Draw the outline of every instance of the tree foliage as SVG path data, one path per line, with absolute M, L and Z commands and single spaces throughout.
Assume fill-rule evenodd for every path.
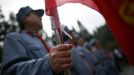
M 104 25 L 102 26 L 96 29 L 98 30 L 94 31 L 94 33 L 93 37 L 96 39 L 98 39 L 101 44 L 103 48 L 110 50 L 115 50 L 113 49 L 118 48 L 118 45 L 111 32 L 108 28 L 107 25 Z
M 4 41 L 6 34 L 8 34 L 10 32 L 18 32 L 19 31 L 19 27 L 14 14 L 12 11 L 9 16 L 9 20 L 7 21 L 6 21 L 2 11 L 0 7 L 0 63 L 1 61 L 2 54 L 3 42 Z

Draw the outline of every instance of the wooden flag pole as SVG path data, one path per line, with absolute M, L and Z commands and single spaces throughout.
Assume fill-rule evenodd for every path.
M 50 16 L 50 20 L 51 20 L 52 28 L 54 30 L 55 33 L 54 39 L 55 38 L 56 44 L 58 45 L 58 44 L 63 44 L 63 38 L 62 38 L 62 29 L 61 29 L 62 28 L 60 24 L 59 15 L 58 15 L 58 10 L 57 10 L 57 7 L 55 7 L 56 8 L 50 9 L 48 10 L 46 9 L 46 14 L 49 16 Z M 70 70 L 66 70 L 64 71 L 64 75 L 70 75 Z M 50 6 L 51 7 L 52 5 L 50 5 L 50 3 L 48 4 L 49 1 L 50 1 L 50 0 L 45 0 L 45 1 L 48 1 L 45 3 L 46 5 L 45 6 Z M 53 5 L 56 5 L 56 1 L 55 0 L 51 0 L 51 1 Z M 48 4 L 48 5 L 47 4 Z

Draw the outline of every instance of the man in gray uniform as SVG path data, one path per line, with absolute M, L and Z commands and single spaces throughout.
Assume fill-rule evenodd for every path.
M 71 69 L 71 75 L 81 75 L 78 71 L 80 70 L 85 72 L 82 73 L 86 73 L 83 75 L 91 75 L 89 71 L 87 72 L 84 67 L 84 66 L 83 62 L 78 68 L 77 64 L 80 61 L 76 62 L 77 60 L 75 59 L 77 55 L 73 54 L 76 52 L 71 52 L 72 45 L 70 44 L 61 44 L 54 47 L 50 49 L 45 42 L 41 38 L 38 34 L 39 31 L 42 27 L 41 17 L 43 16 L 44 12 L 42 9 L 36 10 L 34 10 L 28 6 L 24 7 L 22 7 L 17 14 L 17 20 L 22 29 L 22 32 L 18 33 L 19 32 L 14 32 L 7 35 L 4 43 L 4 47 L 2 65 L 2 75 L 62 75 L 64 70 Z M 72 65 L 77 66 L 77 68 L 73 68 Z

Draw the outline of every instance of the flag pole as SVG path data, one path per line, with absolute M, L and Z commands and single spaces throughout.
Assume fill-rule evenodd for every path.
M 50 18 L 52 25 L 52 29 L 53 29 L 55 33 L 55 38 L 54 36 L 57 46 L 59 44 L 63 44 L 62 32 L 62 28 L 59 20 L 59 17 L 58 12 L 56 7 L 55 9 L 51 10 L 51 11 L 53 15 L 53 16 L 50 17 Z M 65 70 L 64 73 L 64 75 L 70 75 L 70 70 Z
M 45 5 L 46 3 L 45 7 L 46 5 L 45 9 L 46 7 L 45 11 L 46 9 L 46 13 L 49 17 L 50 15 L 51 26 L 52 24 L 52 29 L 53 29 L 55 33 L 54 37 L 57 45 L 59 44 L 63 44 L 62 32 L 62 28 L 60 23 L 59 16 L 58 12 L 57 7 L 56 7 L 52 9 L 47 9 L 47 7 L 50 7 L 54 5 L 55 6 L 56 5 L 56 1 L 54 0 L 45 0 Z M 63 71 L 64 75 L 70 75 L 70 70 L 68 70 L 70 69 L 66 70 L 64 72 Z M 51 3 L 52 3 L 52 4 L 51 5 Z

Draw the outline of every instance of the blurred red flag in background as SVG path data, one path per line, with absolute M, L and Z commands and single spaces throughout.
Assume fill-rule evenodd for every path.
M 92 8 L 100 12 L 105 18 L 108 24 L 108 26 L 112 32 L 114 36 L 118 42 L 123 51 L 123 52 L 126 56 L 129 63 L 130 64 L 134 65 L 134 59 L 133 61 L 134 55 L 134 0 L 45 0 L 46 2 L 46 13 L 47 15 L 51 15 L 50 11 L 57 7 L 58 6 L 59 6 L 65 3 L 80 3 Z

